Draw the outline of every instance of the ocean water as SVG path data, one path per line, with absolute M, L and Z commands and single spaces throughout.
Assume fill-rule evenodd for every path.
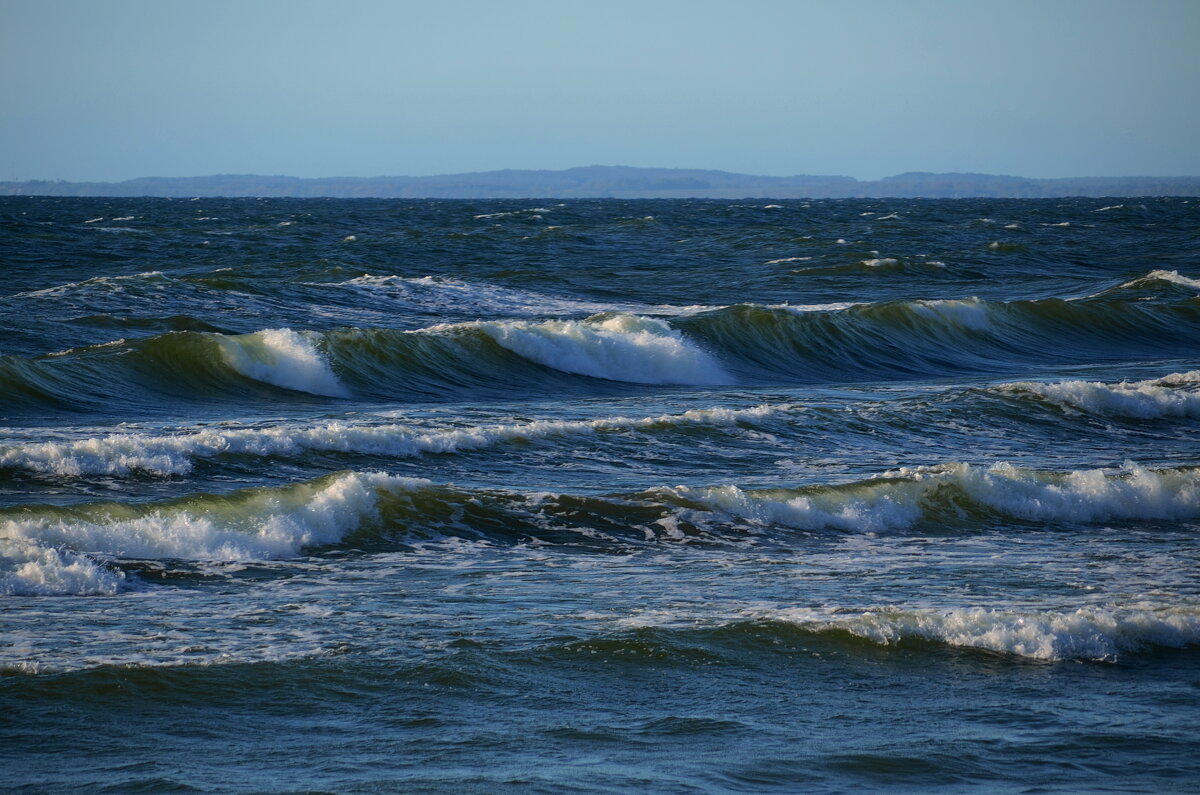
M 497 201 L 60 199 L 0 198 L 0 766 L 5 790 L 681 792 L 982 789 L 989 791 L 1195 791 L 1200 765 L 1200 200 Z

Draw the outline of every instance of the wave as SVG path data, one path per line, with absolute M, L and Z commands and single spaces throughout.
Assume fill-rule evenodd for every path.
M 1073 380 L 1054 383 L 1022 382 L 1001 385 L 997 390 L 1020 395 L 1027 395 L 1060 406 L 1093 414 L 1141 419 L 1180 418 L 1200 418 L 1200 392 L 1196 388 L 1200 383 L 1200 370 L 1168 375 L 1162 378 L 1131 382 L 1108 383 Z
M 1086 523 L 1116 520 L 1178 520 L 1200 518 L 1200 469 L 1189 468 L 1154 471 L 1128 461 L 1121 473 L 1098 470 L 1076 470 L 1065 473 L 1028 471 L 1003 462 L 985 468 L 962 463 L 900 469 L 877 478 L 843 485 L 784 490 L 747 491 L 732 485 L 702 488 L 681 486 L 664 492 L 681 503 L 763 527 L 870 532 L 906 530 L 928 521 L 946 527 L 1001 518 L 1035 522 Z
M 733 380 L 713 356 L 685 338 L 664 320 L 625 314 L 616 314 L 582 321 L 508 322 L 480 322 L 477 327 L 502 346 L 528 359 L 560 371 L 616 381 L 651 384 L 680 384 L 707 385 L 730 384 Z
M 945 609 L 886 607 L 867 609 L 831 608 L 752 608 L 741 611 L 736 619 L 707 627 L 702 617 L 685 626 L 667 618 L 668 626 L 662 626 L 659 616 L 644 618 L 636 616 L 620 621 L 637 639 L 653 632 L 672 645 L 694 650 L 698 635 L 726 644 L 766 637 L 776 640 L 783 635 L 793 642 L 785 645 L 793 648 L 797 633 L 809 641 L 842 642 L 866 641 L 884 647 L 909 647 L 929 643 L 956 648 L 980 650 L 1047 662 L 1071 660 L 1115 662 L 1123 656 L 1158 648 L 1184 648 L 1200 644 L 1200 608 L 1136 603 L 1125 605 L 1093 605 L 1070 609 L 1046 610 L 970 607 Z
M 46 507 L 18 512 L 19 517 L 0 522 L 0 595 L 35 595 L 49 593 L 97 594 L 114 592 L 127 584 L 123 573 L 102 565 L 103 560 L 115 558 L 220 561 L 266 560 L 293 557 L 305 548 L 333 544 L 374 516 L 379 492 L 399 493 L 429 485 L 427 481 L 370 473 L 343 473 L 288 487 L 253 489 L 226 496 L 200 496 L 149 506 L 114 503 L 100 503 L 64 508 Z
M 310 425 L 291 425 L 262 428 L 213 428 L 171 435 L 113 434 L 70 442 L 43 442 L 0 447 L 0 467 L 71 477 L 85 474 L 122 475 L 138 472 L 177 476 L 191 471 L 195 460 L 227 455 L 262 456 L 298 456 L 310 451 L 355 453 L 399 457 L 449 453 L 487 448 L 517 440 L 531 440 L 609 432 L 693 426 L 718 427 L 736 425 L 788 410 L 786 406 L 762 406 L 743 410 L 716 408 L 637 418 L 615 416 L 583 421 L 539 421 L 448 429 L 426 429 L 394 423 L 333 422 Z
M 270 560 L 297 556 L 307 549 L 344 543 L 352 533 L 356 547 L 456 536 L 509 545 L 533 538 L 544 544 L 617 552 L 664 541 L 739 545 L 758 537 L 805 531 L 875 532 L 935 529 L 952 532 L 1021 520 L 1037 524 L 1072 525 L 1114 521 L 1189 520 L 1200 517 L 1200 468 L 1149 470 L 1130 463 L 1121 471 L 1088 470 L 1041 472 L 1000 464 L 985 469 L 961 463 L 901 470 L 854 483 L 793 489 L 745 490 L 737 486 L 655 488 L 634 494 L 578 495 L 465 489 L 379 473 L 344 472 L 289 486 L 251 489 L 226 495 L 197 495 L 155 504 L 94 503 L 70 507 L 28 506 L 0 510 L 0 594 L 25 595 L 50 592 L 107 593 L 124 585 L 122 575 L 104 562 L 116 559 L 177 559 L 199 561 Z
M 1200 304 L 1189 296 L 1186 300 L 1151 302 L 1117 297 L 1079 300 L 1045 299 L 1002 302 L 974 298 L 893 301 L 836 307 L 825 311 L 792 312 L 785 307 L 739 305 L 675 319 L 674 324 L 718 355 L 732 373 L 747 381 L 768 381 L 831 382 L 862 377 L 875 381 L 912 376 L 948 375 L 965 372 L 992 373 L 1031 364 L 1071 364 L 1145 357 L 1184 356 L 1200 350 Z
M 230 366 L 235 370 L 248 378 L 292 390 L 334 397 L 346 397 L 347 393 L 309 337 L 293 330 L 284 328 L 267 330 L 239 336 L 212 335 L 210 338 L 216 341 Z
M 549 390 L 612 391 L 612 384 L 693 385 L 831 383 L 1016 370 L 1032 364 L 1068 364 L 1195 355 L 1200 349 L 1200 303 L 1193 294 L 1166 301 L 1147 301 L 1139 293 L 1072 300 L 1049 299 L 1003 302 L 966 298 L 851 304 L 701 307 L 670 307 L 669 317 L 610 312 L 570 320 L 490 320 L 436 325 L 423 329 L 347 328 L 318 332 L 281 328 L 239 335 L 185 331 L 31 358 L 0 357 L 0 394 L 16 405 L 142 399 L 155 393 L 196 400 L 214 394 L 260 395 L 264 386 L 324 397 L 432 398 L 543 394 Z
M 131 274 L 94 277 L 79 281 L 62 284 L 36 290 L 15 293 L 11 298 L 47 298 L 58 299 L 77 293 L 126 293 L 129 287 L 148 286 L 160 286 L 174 284 L 176 280 L 157 270 Z
M 1124 298 L 1128 300 L 1143 300 L 1151 298 L 1196 296 L 1196 291 L 1200 289 L 1200 279 L 1185 276 L 1174 270 L 1157 269 L 1104 289 L 1088 297 L 1089 299 L 1102 298 Z
M 1180 275 L 1178 271 L 1154 270 L 1143 276 L 1125 283 L 1122 287 L 1138 287 L 1157 282 L 1165 282 L 1193 289 L 1200 289 L 1200 280 Z
M 925 610 L 885 610 L 864 612 L 854 617 L 816 618 L 799 611 L 787 615 L 786 619 L 819 631 L 841 631 L 884 645 L 892 645 L 912 639 L 929 640 L 953 646 L 986 650 L 1046 661 L 1072 660 L 1116 661 L 1120 653 L 1139 651 L 1149 646 L 1180 648 L 1200 643 L 1200 610 L 1183 608 L 1147 609 L 1111 609 L 1092 607 L 1066 611 L 1025 611 L 972 608 L 943 611 Z
M 128 582 L 125 574 L 83 554 L 47 546 L 22 538 L 0 537 L 0 595 L 18 596 L 75 595 L 111 595 L 126 589 Z

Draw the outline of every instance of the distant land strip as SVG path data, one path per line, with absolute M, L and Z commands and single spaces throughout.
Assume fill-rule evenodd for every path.
M 759 176 L 712 170 L 645 168 L 619 166 L 591 166 L 557 170 L 509 170 L 419 177 L 319 178 L 225 174 L 199 177 L 147 177 L 112 183 L 32 180 L 0 182 L 0 196 L 157 197 L 436 198 L 459 199 L 527 198 L 621 198 L 630 199 L 685 198 L 737 199 L 744 198 L 1012 198 L 1200 196 L 1200 177 L 1092 177 L 1041 179 L 981 174 L 911 172 L 873 181 L 861 181 L 850 177 L 801 175 L 784 177 Z

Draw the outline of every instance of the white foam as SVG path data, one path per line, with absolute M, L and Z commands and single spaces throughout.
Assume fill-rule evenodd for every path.
M 1132 285 L 1138 282 L 1153 280 L 1159 280 L 1166 281 L 1190 288 L 1200 289 L 1200 280 L 1181 275 L 1178 271 L 1169 271 L 1160 269 L 1152 271 L 1128 284 Z
M 171 435 L 114 434 L 71 442 L 44 442 L 0 447 L 0 466 L 65 476 L 88 474 L 124 475 L 137 471 L 166 475 L 190 473 L 195 460 L 230 454 L 259 456 L 298 455 L 306 451 L 348 452 L 403 457 L 481 449 L 512 441 L 592 434 L 607 431 L 643 430 L 659 426 L 728 426 L 790 410 L 791 406 L 764 406 L 739 410 L 716 408 L 637 418 L 619 416 L 579 421 L 541 421 L 446 429 L 417 428 L 394 423 L 376 424 L 334 422 L 315 425 L 293 425 L 264 428 L 208 428 L 194 432 Z
M 816 632 L 843 631 L 882 645 L 892 645 L 907 639 L 931 640 L 957 647 L 975 648 L 1044 661 L 1075 660 L 1115 661 L 1121 653 L 1138 651 L 1150 645 L 1181 648 L 1200 643 L 1200 608 L 1139 606 L 1121 607 L 1089 606 L 1072 610 L 1046 611 L 1025 611 L 974 607 L 948 610 L 910 610 L 886 608 L 846 615 L 844 611 L 788 609 L 761 612 L 757 618 L 787 621 Z
M 307 547 L 332 544 L 375 514 L 378 491 L 398 493 L 428 486 L 429 481 L 389 476 L 381 473 L 348 473 L 284 489 L 264 489 L 213 502 L 201 511 L 172 507 L 146 512 L 127 506 L 93 506 L 70 510 L 67 517 L 8 520 L 0 524 L 0 555 L 10 570 L 0 574 L 0 593 L 19 594 L 42 593 L 111 593 L 123 586 L 124 576 L 101 565 L 100 560 L 112 558 L 224 561 L 265 560 L 294 557 Z
M 1200 392 L 1183 388 L 1200 384 L 1200 370 L 1168 375 L 1164 378 L 1132 382 L 1107 383 L 1076 380 L 1053 383 L 1017 382 L 999 386 L 1000 391 L 1031 393 L 1056 404 L 1102 415 L 1152 419 L 1176 417 L 1183 418 L 1200 418 Z
M 234 336 L 214 335 L 229 365 L 246 377 L 285 388 L 319 395 L 346 397 L 348 393 L 333 373 L 328 363 L 308 337 L 288 328 L 262 330 L 251 334 Z
M 836 312 L 862 305 L 862 302 L 833 302 L 821 304 L 786 304 L 771 305 L 767 308 L 784 310 L 801 315 L 816 312 Z
M 670 490 L 677 498 L 697 502 L 755 525 L 780 526 L 806 530 L 832 529 L 868 532 L 910 529 L 932 508 L 928 500 L 940 487 L 953 486 L 981 507 L 1009 517 L 1039 521 L 1095 522 L 1118 519 L 1173 520 L 1200 518 L 1200 469 L 1151 471 L 1128 461 L 1121 473 L 1102 470 L 1076 470 L 1065 473 L 1046 473 L 1019 469 L 1006 462 L 983 468 L 964 463 L 901 469 L 879 478 L 842 486 L 808 490 L 804 493 L 770 491 L 753 492 L 730 486 L 702 488 L 676 487 Z
M 73 552 L 39 545 L 25 539 L 0 537 L 0 596 L 34 596 L 64 594 L 87 595 L 114 594 L 126 588 L 126 578 L 122 572 L 110 569 L 83 555 Z
M 492 213 L 476 215 L 472 217 L 477 220 L 484 219 L 489 219 L 523 215 L 527 213 L 531 213 L 538 214 L 552 211 L 548 208 L 530 208 L 521 210 Z
M 785 258 L 775 259 L 767 261 L 765 264 L 780 264 L 794 262 L 799 262 L 810 261 L 814 258 L 810 256 L 797 256 Z
M 663 320 L 627 314 L 617 314 L 583 321 L 549 321 L 538 323 L 524 321 L 492 322 L 474 324 L 502 346 L 530 360 L 561 371 L 617 381 L 653 384 L 728 384 L 734 382 L 713 356 L 689 341 Z
M 915 524 L 921 515 L 919 500 L 923 488 L 909 489 L 914 493 L 906 495 L 881 489 L 867 490 L 857 496 L 836 493 L 832 494 L 794 497 L 745 491 L 736 486 L 697 488 L 679 486 L 669 490 L 681 499 L 698 502 L 716 511 L 734 516 L 755 525 L 778 526 L 809 530 L 833 529 L 849 531 L 876 532 L 892 529 L 905 529 Z
M 878 257 L 874 258 L 866 259 L 860 263 L 869 267 L 888 267 L 900 264 L 899 263 L 898 259 L 889 257 Z

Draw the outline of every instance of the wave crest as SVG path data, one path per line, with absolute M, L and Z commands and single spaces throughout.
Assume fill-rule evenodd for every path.
M 1200 516 L 1200 470 L 1184 469 L 1153 471 L 1127 461 L 1124 472 L 1114 473 L 1103 470 L 1076 470 L 1065 473 L 1047 473 L 1019 469 L 1006 462 L 983 468 L 964 463 L 901 469 L 881 477 L 840 486 L 785 490 L 746 491 L 734 486 L 700 488 L 681 486 L 668 491 L 677 499 L 723 513 L 760 526 L 781 526 L 805 530 L 833 529 L 860 532 L 909 529 L 921 521 L 932 520 L 953 526 L 961 522 L 963 514 L 981 519 L 994 515 L 1030 521 L 1077 522 L 1190 519 Z
M 547 321 L 538 323 L 522 321 L 481 323 L 476 326 L 502 346 L 528 359 L 560 371 L 616 381 L 651 384 L 713 385 L 733 383 L 733 379 L 713 356 L 691 342 L 664 320 L 625 314 L 593 317 L 583 321 Z
M 1131 382 L 1107 383 L 1076 380 L 1053 383 L 1016 382 L 998 387 L 1001 392 L 1028 394 L 1057 405 L 1095 414 L 1142 419 L 1177 418 L 1200 418 L 1200 391 L 1186 388 L 1200 384 L 1200 370 L 1181 373 L 1175 373 L 1162 378 Z
M 265 330 L 246 335 L 233 336 L 211 335 L 217 342 L 228 364 L 238 372 L 249 378 L 288 389 L 332 397 L 346 397 L 348 393 L 331 370 L 329 363 L 316 348 L 311 339 L 292 329 L 280 328 Z
M 926 640 L 964 648 L 979 649 L 1044 661 L 1079 660 L 1116 661 L 1121 653 L 1139 651 L 1150 646 L 1181 648 L 1200 643 L 1200 610 L 1192 608 L 1086 607 L 1074 610 L 1054 611 L 1027 611 L 966 608 L 947 610 L 878 609 L 848 615 L 803 609 L 786 609 L 763 614 L 763 618 L 789 622 L 814 633 L 845 632 L 881 645 L 894 645 L 912 640 Z

